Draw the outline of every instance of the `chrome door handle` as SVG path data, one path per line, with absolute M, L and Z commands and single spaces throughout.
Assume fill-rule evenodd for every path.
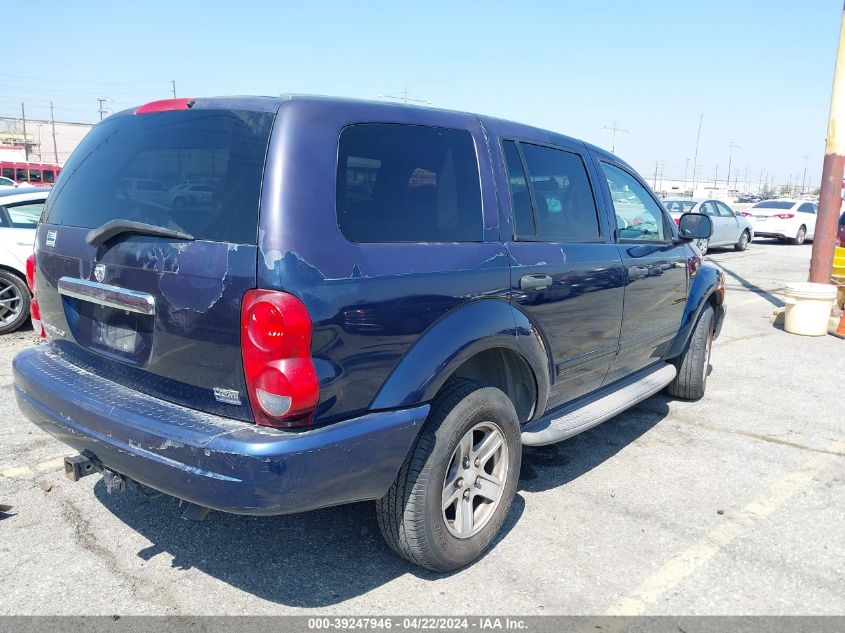
M 525 275 L 520 278 L 520 289 L 524 291 L 541 290 L 546 288 L 552 285 L 552 279 L 549 275 L 541 274 L 535 274 L 533 275 Z

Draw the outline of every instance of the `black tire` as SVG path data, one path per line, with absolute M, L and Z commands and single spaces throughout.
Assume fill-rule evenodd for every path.
M 746 229 L 741 235 L 738 241 L 734 246 L 735 250 L 740 252 L 747 250 L 750 240 L 750 234 Z
M 481 386 L 469 380 L 457 379 L 447 383 L 432 403 L 431 413 L 388 493 L 375 504 L 380 531 L 392 549 L 406 560 L 435 571 L 446 572 L 463 567 L 478 558 L 500 530 L 509 510 L 516 490 L 521 461 L 520 425 L 511 400 L 500 389 Z M 457 521 L 450 527 L 445 516 L 443 497 L 445 482 L 461 439 L 481 423 L 491 425 L 500 432 L 506 452 L 503 467 L 506 471 L 498 500 L 483 524 L 479 521 L 479 532 L 461 539 L 453 534 Z
M 686 349 L 675 361 L 678 371 L 676 377 L 667 387 L 668 393 L 676 397 L 691 400 L 701 399 L 705 392 L 713 337 L 714 313 L 712 305 L 708 304 L 701 313 Z
M 0 270 L 0 335 L 15 331 L 21 327 L 29 317 L 31 295 L 25 281 L 13 273 L 5 270 Z
M 806 240 L 806 227 L 802 225 L 798 230 L 795 238 L 792 238 L 788 241 L 793 245 L 803 245 Z

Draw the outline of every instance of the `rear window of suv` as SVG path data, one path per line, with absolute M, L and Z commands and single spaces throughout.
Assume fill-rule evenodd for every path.
M 478 165 L 473 139 L 467 131 L 433 127 L 396 124 L 367 123 L 347 126 L 340 134 L 337 182 L 337 219 L 341 231 L 348 240 L 355 242 L 464 242 L 481 241 L 483 226 Z
M 196 109 L 192 110 L 114 117 L 95 127 L 85 138 L 66 164 L 48 204 L 46 222 L 94 229 L 111 220 L 123 219 L 166 227 L 189 233 L 197 239 L 255 245 L 257 241 L 259 199 L 266 152 L 273 121 L 274 113 L 230 110 Z

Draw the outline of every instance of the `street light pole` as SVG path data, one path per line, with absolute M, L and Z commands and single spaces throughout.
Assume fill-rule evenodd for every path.
M 843 13 L 841 17 L 838 48 L 833 81 L 830 111 L 818 211 L 810 265 L 809 282 L 829 283 L 834 253 L 836 233 L 843 193 L 842 184 L 845 167 L 845 120 L 842 120 L 845 109 L 845 5 L 843 5 Z
M 693 197 L 695 196 L 696 174 L 698 163 L 697 163 L 699 144 L 702 124 L 703 122 L 703 112 L 700 117 L 697 136 L 696 141 L 694 157 L 693 162 L 693 168 L 692 185 Z
M 611 152 L 615 154 L 615 141 L 616 133 L 619 132 L 627 133 L 629 132 L 625 129 L 618 127 L 617 123 L 615 120 L 611 126 L 605 126 L 601 128 L 604 130 L 612 130 L 612 145 Z
M 727 175 L 728 173 L 727 182 L 727 190 L 731 189 L 730 188 L 731 167 L 732 157 L 732 153 L 734 149 L 738 149 L 741 147 L 734 142 L 733 138 L 727 145 L 729 148 L 729 159 L 728 168 Z

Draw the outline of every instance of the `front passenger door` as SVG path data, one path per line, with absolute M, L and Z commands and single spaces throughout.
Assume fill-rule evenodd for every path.
M 627 226 L 616 231 L 617 245 L 626 275 L 623 317 L 619 351 L 605 380 L 606 384 L 622 378 L 659 360 L 677 335 L 687 298 L 687 267 L 688 247 L 682 243 L 675 243 L 670 221 L 662 206 L 639 178 L 623 166 L 603 161 L 600 164 L 606 178 L 607 194 L 613 203 L 616 214 L 626 220 Z

